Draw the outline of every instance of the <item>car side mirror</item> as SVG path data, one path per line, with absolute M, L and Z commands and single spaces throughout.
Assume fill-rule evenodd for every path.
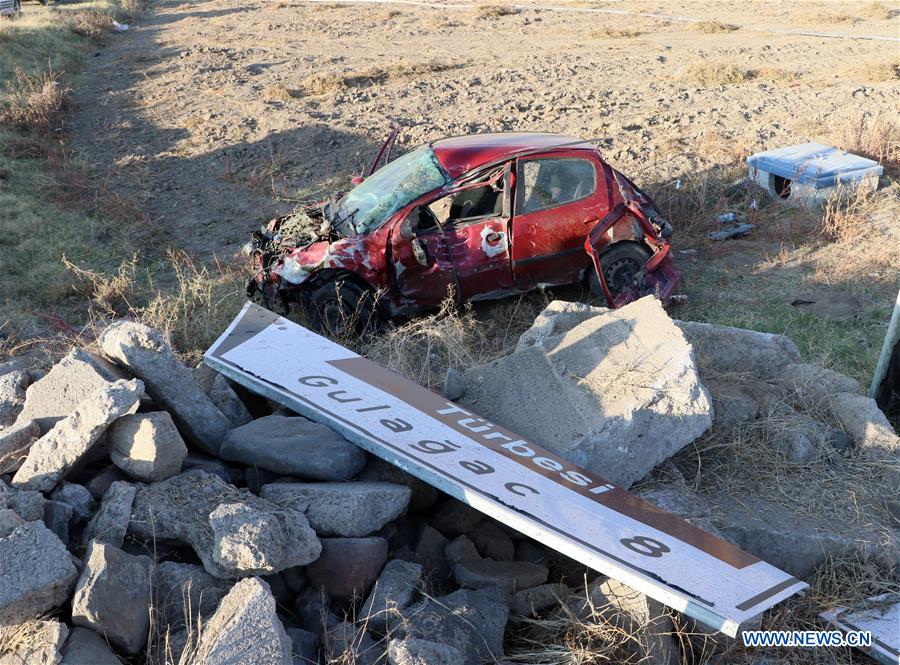
M 420 210 L 418 206 L 410 212 L 403 221 L 400 226 L 399 232 L 401 237 L 406 240 L 410 241 L 416 238 L 416 231 L 420 214 Z

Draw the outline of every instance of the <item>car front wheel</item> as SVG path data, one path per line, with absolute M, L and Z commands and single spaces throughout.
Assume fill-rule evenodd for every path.
M 613 245 L 600 254 L 601 267 L 608 288 L 614 296 L 635 286 L 635 281 L 642 268 L 653 254 L 644 246 L 634 242 L 621 242 Z M 594 296 L 601 299 L 606 299 L 595 270 L 591 268 L 589 272 L 588 282 L 591 291 Z
M 315 329 L 327 336 L 342 342 L 352 342 L 369 336 L 376 331 L 380 322 L 373 292 L 348 281 L 337 280 L 324 284 L 311 293 L 310 304 L 312 324 Z

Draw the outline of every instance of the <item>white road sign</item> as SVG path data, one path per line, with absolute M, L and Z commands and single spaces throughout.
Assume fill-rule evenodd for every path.
M 803 582 L 550 452 L 347 349 L 250 302 L 205 355 L 205 362 L 232 380 L 338 432 L 362 448 L 528 536 L 732 637 L 741 623 L 807 586 Z

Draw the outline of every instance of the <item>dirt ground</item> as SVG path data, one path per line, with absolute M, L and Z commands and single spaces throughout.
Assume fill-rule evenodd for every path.
M 513 9 L 511 5 L 438 7 L 417 4 L 212 0 L 184 3 L 163 0 L 96 54 L 77 88 L 72 133 L 74 146 L 94 170 L 108 174 L 108 185 L 149 212 L 156 236 L 205 260 L 232 255 L 256 225 L 300 201 L 342 186 L 370 160 L 393 125 L 403 125 L 402 141 L 408 146 L 455 133 L 522 130 L 553 131 L 597 139 L 608 160 L 660 198 L 669 199 L 686 182 L 737 167 L 753 151 L 818 139 L 832 139 L 862 117 L 895 120 L 900 103 L 900 6 L 888 3 L 718 3 L 578 2 Z M 713 245 L 704 241 L 706 228 L 676 229 L 676 249 L 691 304 L 682 316 L 790 333 L 809 316 L 788 309 L 799 289 L 835 288 L 856 298 L 866 331 L 886 319 L 897 284 L 897 259 L 881 255 L 877 265 L 842 258 L 859 247 L 822 253 L 820 232 L 797 228 L 794 233 L 762 227 L 749 239 Z M 866 355 L 856 374 L 875 363 L 877 331 L 845 340 L 848 352 Z M 760 297 L 778 299 L 777 317 L 759 314 L 770 306 Z M 669 18 L 641 16 L 626 12 L 665 13 Z M 808 36 L 797 31 L 843 36 Z

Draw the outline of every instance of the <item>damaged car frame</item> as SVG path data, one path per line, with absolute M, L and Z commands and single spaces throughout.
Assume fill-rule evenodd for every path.
M 324 204 L 304 206 L 288 216 L 276 218 L 254 233 L 244 252 L 253 258 L 254 272 L 247 290 L 267 307 L 299 305 L 308 309 L 317 327 L 335 332 L 347 329 L 348 321 L 356 332 L 364 332 L 377 321 L 438 307 L 451 292 L 458 302 L 496 299 L 537 288 L 586 282 L 593 294 L 615 308 L 651 293 L 667 304 L 681 276 L 671 264 L 669 239 L 672 230 L 650 197 L 607 163 L 594 145 L 578 138 L 542 133 L 496 133 L 447 138 L 425 144 L 391 160 L 390 155 L 398 130 L 393 131 L 364 177 L 353 178 L 354 188 Z

